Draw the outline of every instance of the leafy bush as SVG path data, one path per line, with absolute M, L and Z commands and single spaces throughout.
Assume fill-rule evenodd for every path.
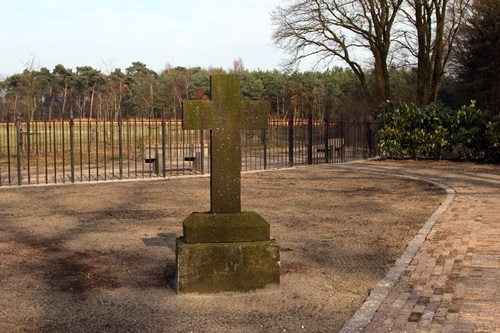
M 475 107 L 475 103 L 473 100 L 469 106 L 462 106 L 455 114 L 450 125 L 451 129 L 451 134 L 450 138 L 458 156 L 463 159 L 471 160 L 473 159 L 484 158 L 484 149 L 486 145 L 485 128 L 486 130 L 486 115 L 480 110 Z
M 421 108 L 405 104 L 397 105 L 391 102 L 387 102 L 376 111 L 376 118 L 380 123 L 378 131 L 379 138 L 378 147 L 381 158 L 410 158 L 414 159 L 425 158 L 439 159 L 452 157 L 470 160 L 476 160 L 481 159 L 490 162 L 498 162 L 500 158 L 500 117 L 489 120 L 484 112 L 476 108 L 474 102 L 455 111 L 439 104 L 430 104 Z
M 409 114 L 404 114 L 402 113 L 408 110 L 406 108 L 396 107 L 392 102 L 388 102 L 381 106 L 376 112 L 376 117 L 380 124 L 378 131 L 379 140 L 378 145 L 379 154 L 384 158 L 404 158 L 404 153 L 403 149 L 406 145 L 406 141 L 404 135 L 409 127 L 407 123 L 409 118 Z
M 448 153 L 451 144 L 448 131 L 450 119 L 452 113 L 451 109 L 435 104 L 431 104 L 421 109 L 413 105 L 410 106 L 405 104 L 397 106 L 389 101 L 376 111 L 376 117 L 380 124 L 378 132 L 379 138 L 379 152 L 382 158 L 411 158 L 415 159 L 422 158 L 442 158 Z
M 487 122 L 485 131 L 486 145 L 485 153 L 486 161 L 492 163 L 500 163 L 500 115 L 497 115 Z

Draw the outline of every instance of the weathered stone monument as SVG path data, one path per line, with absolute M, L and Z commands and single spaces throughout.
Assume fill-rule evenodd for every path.
M 279 247 L 275 240 L 270 239 L 270 226 L 261 216 L 254 212 L 241 212 L 241 129 L 267 129 L 268 107 L 265 101 L 245 101 L 240 99 L 240 80 L 238 75 L 212 75 L 211 80 L 211 101 L 183 101 L 183 129 L 210 129 L 211 149 L 210 159 L 211 171 L 210 183 L 211 201 L 210 212 L 202 213 L 193 213 L 183 221 L 183 236 L 177 239 L 176 256 L 176 280 L 178 293 L 212 293 L 228 291 L 248 291 L 279 283 Z

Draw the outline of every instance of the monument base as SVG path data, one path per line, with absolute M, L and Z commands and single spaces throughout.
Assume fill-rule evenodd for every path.
M 252 212 L 232 214 L 193 213 L 184 222 L 184 236 L 177 239 L 176 250 L 176 285 L 178 293 L 213 293 L 235 291 L 249 291 L 262 288 L 272 284 L 279 284 L 280 277 L 279 246 L 276 241 L 270 239 L 269 230 L 269 224 L 257 214 Z
M 234 291 L 243 292 L 263 288 L 272 284 L 279 284 L 280 275 L 279 256 L 279 247 L 276 241 L 217 243 L 186 244 L 182 238 L 178 238 L 176 255 L 177 265 L 177 271 L 176 280 L 178 293 L 213 293 Z

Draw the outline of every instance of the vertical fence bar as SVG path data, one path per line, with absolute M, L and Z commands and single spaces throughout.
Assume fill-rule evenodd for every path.
M 131 142 L 132 138 L 131 135 L 132 127 L 132 123 L 129 119 L 126 123 L 127 125 L 126 135 L 127 149 L 127 178 L 131 179 L 130 178 L 130 172 L 131 156 L 132 158 L 131 152 L 132 146 Z
M 112 170 L 112 180 L 119 179 L 119 147 L 116 146 L 122 144 L 118 141 L 116 137 L 119 132 L 118 126 L 119 126 L 118 118 L 112 118 L 110 122 L 111 124 L 111 131 L 110 135 L 111 141 L 111 148 Z M 117 172 L 118 169 L 118 178 L 116 173 Z M 118 162 L 118 166 L 117 168 L 117 164 Z
M 3 154 L 3 150 L 1 149 L 3 145 L 3 136 L 4 132 L 3 130 L 3 126 L 0 126 L 0 159 L 1 157 L 2 152 Z M 2 185 L 3 180 L 2 176 L 2 173 L 1 162 L 0 163 L 0 188 Z M 1 122 L 0 125 L 2 125 Z
M 53 136 L 52 134 L 53 146 L 53 157 L 54 161 L 53 165 L 54 169 L 54 183 L 57 183 L 57 140 L 56 123 L 54 119 L 53 122 L 53 126 L 52 130 Z
M 162 177 L 165 178 L 166 176 L 166 153 L 167 133 L 167 128 L 166 123 L 165 114 L 163 111 L 161 121 L 161 150 L 161 159 Z
M 307 116 L 307 164 L 312 164 L 312 150 L 313 138 L 312 140 L 313 135 L 312 112 L 308 112 L 310 113 Z
M 48 135 L 47 122 L 44 122 L 44 158 L 45 176 L 45 182 L 48 183 Z
M 4 136 L 4 128 L 3 124 L 0 123 L 0 187 L 3 186 L 3 179 L 4 179 L 2 175 L 2 165 L 1 158 L 4 153 L 3 149 L 2 148 L 5 140 L 3 134 Z M 8 159 L 8 154 L 7 157 Z
M 75 156 L 74 135 L 74 122 L 73 115 L 71 115 L 70 118 L 70 171 L 71 183 L 75 183 Z
M 7 122 L 7 148 L 8 174 L 8 184 L 11 185 L 11 146 L 10 139 L 10 124 L 11 123 Z
M 264 161 L 263 162 L 263 167 L 265 171 L 267 168 L 267 134 L 267 130 L 262 130 L 263 146 L 263 157 Z
M 78 128 L 79 138 L 79 148 L 80 174 L 80 182 L 83 182 L 83 150 L 82 131 L 82 123 L 81 118 L 78 123 L 79 124 Z
M 25 128 L 24 132 L 21 124 L 21 151 L 24 156 L 25 156 L 27 184 L 30 185 L 31 183 L 31 169 L 30 171 L 31 165 L 30 161 L 31 147 L 31 140 L 30 136 L 31 132 L 31 122 L 28 120 L 26 120 L 25 124 Z
M 26 123 L 26 136 L 27 162 L 27 181 L 29 186 L 31 183 L 31 169 L 30 171 L 31 165 L 30 161 L 31 151 L 31 128 L 30 123 L 28 120 Z
M 161 147 L 162 143 L 161 120 L 161 118 L 159 123 L 157 119 L 154 119 L 154 132 L 155 146 L 155 150 L 157 154 L 156 158 L 159 159 L 162 148 Z M 162 177 L 163 171 L 162 169 L 160 173 L 159 171 L 156 175 L 157 178 Z M 157 161 L 158 168 L 162 168 L 161 162 L 157 160 L 156 163 Z
M 66 150 L 65 141 L 66 143 L 65 136 L 65 123 L 63 119 L 61 122 L 61 132 L 62 158 L 62 179 L 63 183 L 66 183 L 66 162 L 65 158 L 66 156 L 65 152 Z
M 345 129 L 345 125 L 343 120 L 341 120 L 340 123 L 339 129 L 342 146 L 340 150 L 340 163 L 344 163 L 345 161 L 345 154 L 347 143 L 347 134 L 346 136 L 347 131 Z
M 349 132 L 345 121 L 343 119 L 341 122 L 341 135 L 343 142 L 343 147 L 341 150 L 341 163 L 343 163 L 347 162 L 346 159 L 347 153 L 346 155 L 347 148 L 349 144 L 349 140 L 348 135 Z
M 129 180 L 132 177 L 137 178 L 137 162 L 135 148 L 135 134 L 137 127 L 137 121 L 135 118 L 132 120 L 127 121 L 127 135 L 128 161 L 127 166 L 128 164 L 128 176 Z M 133 176 L 131 176 L 130 165 L 131 167 L 131 160 L 134 164 L 134 168 L 132 171 Z
M 39 178 L 40 174 L 39 165 L 39 160 L 40 154 L 39 149 L 41 142 L 41 140 L 39 130 L 39 122 L 35 122 L 35 144 L 36 168 L 36 183 L 38 184 L 40 183 Z
M 138 141 L 137 135 L 137 131 L 136 130 L 135 145 L 135 160 L 136 170 L 137 168 L 137 164 L 139 160 L 139 156 L 143 152 L 141 151 L 144 145 L 144 119 L 145 118 L 141 117 L 140 122 L 140 136 Z M 142 177 L 140 178 L 144 178 L 144 163 L 141 163 L 141 171 Z
M 180 169 L 178 153 L 179 153 L 179 144 L 182 144 L 184 141 L 184 130 L 179 131 L 177 124 L 177 122 L 174 123 L 175 128 L 175 132 L 174 145 L 172 148 L 173 150 L 171 154 L 171 158 L 175 158 L 175 170 L 176 176 L 179 176 L 179 169 Z M 180 132 L 180 136 L 179 138 L 179 134 Z M 180 138 L 180 143 L 179 141 Z
M 294 164 L 294 121 L 293 112 L 291 112 L 290 115 L 289 119 L 288 138 L 288 143 L 289 151 L 288 149 L 289 155 L 289 167 L 292 167 Z
M 114 135 L 115 131 L 114 126 L 115 128 L 115 121 L 112 115 L 108 119 L 108 127 L 109 133 L 107 134 L 108 136 L 108 143 L 110 156 L 111 170 L 110 180 L 115 180 L 115 146 L 114 148 L 115 140 Z
M 17 170 L 18 186 L 22 185 L 21 178 L 21 147 L 22 143 L 21 132 L 20 123 L 19 119 L 16 119 L 15 126 L 16 124 L 16 143 L 17 163 Z
M 328 117 L 325 117 L 324 122 L 324 126 L 323 141 L 325 152 L 324 157 L 324 161 L 325 163 L 329 163 L 329 157 L 331 152 L 333 153 L 334 148 L 333 147 L 329 147 L 329 124 Z
M 357 156 L 358 148 L 358 127 L 356 122 L 354 122 L 352 123 L 353 131 L 353 145 L 354 149 L 352 151 L 351 161 L 355 160 Z
M 136 120 L 127 120 L 126 123 L 126 135 L 127 163 L 127 177 L 129 180 L 132 176 L 130 175 L 131 171 L 130 169 L 131 167 L 131 163 L 133 163 L 135 159 L 132 159 L 134 155 L 132 151 L 132 130 L 133 122 Z
M 152 128 L 151 117 L 149 114 L 147 121 L 147 140 L 143 148 L 149 147 L 151 153 L 151 148 L 154 155 L 153 155 L 156 160 L 157 156 L 157 149 L 156 145 L 153 144 L 153 135 Z M 147 170 L 149 175 L 149 178 L 153 177 L 153 173 L 159 174 L 159 167 L 155 160 L 155 163 L 149 163 L 149 169 Z M 152 166 L 156 166 L 155 170 L 152 170 Z M 144 132 L 143 135 L 144 137 Z
M 166 166 L 167 164 L 167 157 L 168 159 L 168 166 L 169 176 L 172 176 L 172 164 L 171 157 L 172 147 L 172 143 L 173 137 L 175 134 L 172 130 L 172 119 L 169 119 L 167 125 L 166 123 L 168 135 L 167 139 L 168 143 L 166 149 L 166 153 L 168 149 L 168 153 L 164 158 Z
M 121 111 L 118 120 L 118 142 L 119 148 L 118 146 L 119 162 L 119 180 L 123 179 L 123 122 L 122 118 L 121 113 Z
M 96 167 L 96 181 L 100 180 L 99 179 L 99 124 L 97 119 L 96 117 L 95 124 L 95 149 Z
M 92 127 L 90 119 L 87 119 L 87 152 L 88 172 L 88 180 L 90 183 L 91 179 L 91 149 L 93 136 L 92 133 Z
M 132 171 L 133 175 L 134 173 L 134 178 L 138 178 L 137 162 L 136 149 L 137 124 L 137 120 L 135 117 L 130 123 L 129 134 L 130 140 L 129 145 L 130 143 L 129 150 L 129 159 L 133 157 L 134 169 L 136 171 Z M 130 166 L 130 161 L 129 164 Z
M 367 142 L 369 149 L 368 157 L 371 158 L 373 157 L 373 144 L 372 139 L 373 141 L 372 132 L 372 124 L 370 119 L 367 125 L 367 132 L 368 130 L 367 137 Z
M 103 134 L 103 146 L 102 144 L 103 150 L 103 155 L 104 181 L 108 180 L 107 179 L 107 126 L 106 119 L 104 116 L 104 118 L 101 126 L 103 130 L 102 136 Z

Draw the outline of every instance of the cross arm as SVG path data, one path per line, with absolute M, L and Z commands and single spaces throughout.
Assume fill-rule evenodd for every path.
M 242 105 L 243 115 L 243 124 L 241 125 L 243 129 L 256 130 L 266 130 L 268 127 L 268 121 L 269 105 L 267 101 L 255 101 L 245 100 L 241 101 Z
M 212 101 L 198 100 L 187 100 L 183 101 L 183 105 L 182 109 L 183 113 L 183 117 L 182 128 L 185 130 L 193 130 L 212 129 L 215 123 L 215 113 L 214 106 Z

